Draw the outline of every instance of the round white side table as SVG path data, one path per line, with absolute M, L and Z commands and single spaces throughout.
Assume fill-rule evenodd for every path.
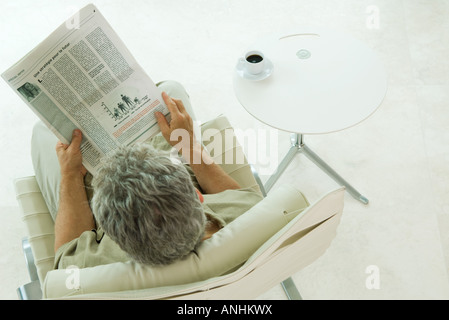
M 347 35 L 329 30 L 318 30 L 314 29 L 268 36 L 256 42 L 246 50 L 260 50 L 273 63 L 273 73 L 268 77 L 259 81 L 247 79 L 235 72 L 233 80 L 235 93 L 242 106 L 255 118 L 272 127 L 292 133 L 292 144 L 291 148 L 274 173 L 266 183 L 265 188 L 268 192 L 297 153 L 303 153 L 338 183 L 345 186 L 347 191 L 358 200 L 367 205 L 369 201 L 331 168 L 304 143 L 304 134 L 320 134 L 334 132 L 354 126 L 372 115 L 380 105 L 386 93 L 387 87 L 386 75 L 383 66 L 373 51 L 361 42 Z

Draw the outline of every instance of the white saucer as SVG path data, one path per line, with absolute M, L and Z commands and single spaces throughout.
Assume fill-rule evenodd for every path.
M 265 69 L 260 73 L 255 75 L 253 74 L 248 73 L 244 65 L 245 65 L 245 61 L 243 60 L 239 60 L 235 68 L 238 75 L 245 79 L 255 81 L 259 81 L 265 79 L 271 75 L 273 71 L 274 67 L 272 63 L 269 59 L 265 59 Z

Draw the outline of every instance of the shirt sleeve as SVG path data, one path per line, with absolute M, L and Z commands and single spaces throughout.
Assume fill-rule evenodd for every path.
M 110 239 L 101 228 L 83 232 L 78 239 L 77 238 L 61 246 L 55 253 L 54 265 L 54 269 L 65 269 L 70 266 L 75 266 L 79 268 L 83 268 L 112 263 L 129 261 L 130 259 L 126 253 L 111 239 Z
M 218 223 L 220 227 L 223 227 L 234 220 L 238 217 L 246 212 L 263 199 L 263 196 L 252 188 L 243 188 L 245 189 L 228 190 L 215 194 L 204 194 L 204 200 L 203 207 L 205 211 L 206 215 L 208 215 L 210 219 L 214 219 Z

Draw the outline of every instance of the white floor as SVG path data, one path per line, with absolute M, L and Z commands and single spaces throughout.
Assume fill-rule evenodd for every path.
M 292 276 L 304 299 L 449 299 L 448 267 L 449 255 L 449 81 L 449 0 L 443 0 L 306 0 L 193 0 L 117 1 L 96 0 L 96 4 L 153 80 L 175 79 L 184 84 L 190 95 L 199 118 L 203 121 L 224 113 L 236 128 L 266 128 L 255 120 L 240 106 L 233 93 L 232 80 L 233 67 L 242 51 L 257 38 L 273 32 L 309 25 L 329 27 L 346 32 L 363 41 L 377 52 L 389 75 L 389 88 L 383 104 L 373 116 L 357 126 L 338 133 L 305 137 L 309 146 L 371 200 L 367 207 L 347 195 L 344 213 L 337 236 L 326 253 L 314 263 Z M 19 244 L 25 231 L 20 219 L 13 187 L 14 178 L 33 174 L 29 153 L 31 129 L 37 118 L 4 82 L 0 81 L 2 102 L 0 121 L 0 178 L 0 299 L 16 299 L 15 288 L 29 281 Z M 3 71 L 28 52 L 77 9 L 91 1 L 23 0 L 5 0 L 0 2 L 0 71 Z M 338 185 L 302 156 L 297 156 L 279 183 L 290 183 L 299 187 L 311 201 Z M 278 285 L 260 297 L 264 299 L 286 299 Z M 288 133 L 279 133 L 279 160 L 288 149 Z M 378 271 L 379 287 L 370 289 L 366 282 L 374 275 L 372 270 Z

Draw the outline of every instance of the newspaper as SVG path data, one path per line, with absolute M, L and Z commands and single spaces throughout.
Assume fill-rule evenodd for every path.
M 89 4 L 69 19 L 22 59 L 2 74 L 3 78 L 12 88 L 63 143 L 70 143 L 73 130 L 78 127 L 83 133 L 81 149 L 83 156 L 83 163 L 87 170 L 93 174 L 97 171 L 101 157 L 111 152 L 119 145 L 129 145 L 135 142 L 145 140 L 157 134 L 160 130 L 154 115 L 157 110 L 169 117 L 169 112 L 161 97 L 161 91 L 141 68 L 123 43 L 99 11 L 93 4 Z

